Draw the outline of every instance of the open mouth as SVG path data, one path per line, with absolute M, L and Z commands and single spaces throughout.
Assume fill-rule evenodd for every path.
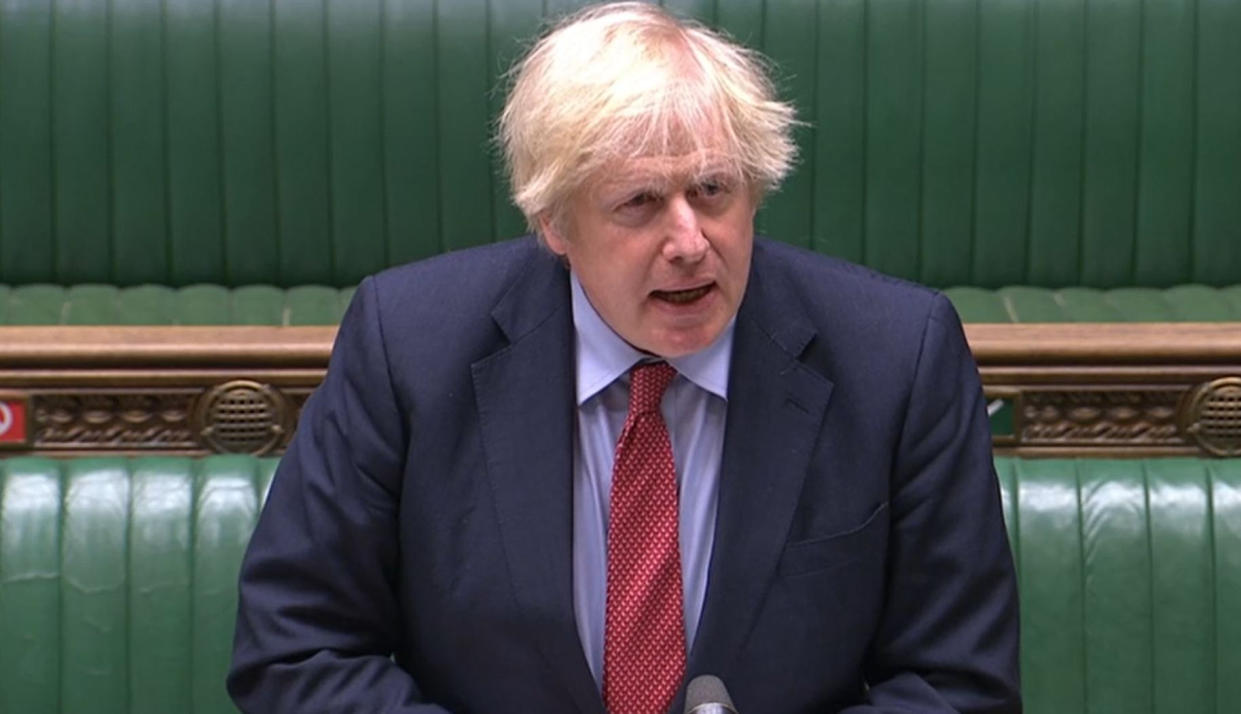
M 652 293 L 657 298 L 675 304 L 687 304 L 695 301 L 705 296 L 712 289 L 712 283 L 701 287 L 691 289 L 674 291 L 663 291 L 657 290 Z

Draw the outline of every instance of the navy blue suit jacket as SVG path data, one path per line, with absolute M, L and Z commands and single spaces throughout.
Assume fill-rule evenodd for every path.
M 230 692 L 250 712 L 455 712 L 604 713 L 575 628 L 571 585 L 572 461 L 574 431 L 573 332 L 567 272 L 561 262 L 527 238 L 391 269 L 364 281 L 341 325 L 327 377 L 305 407 L 298 432 L 284 458 L 244 561 Z M 715 540 L 704 607 L 687 674 L 714 673 L 725 681 L 742 714 L 848 711 L 1018 711 L 1016 585 L 1003 523 L 980 384 L 956 315 L 942 295 L 847 264 L 761 239 L 756 242 L 749 285 L 737 317 Z

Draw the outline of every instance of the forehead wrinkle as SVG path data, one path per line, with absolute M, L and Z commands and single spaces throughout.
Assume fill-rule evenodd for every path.
M 641 191 L 649 191 L 661 194 L 666 192 L 673 183 L 670 177 L 657 173 L 646 172 L 640 175 L 620 176 L 610 179 L 605 179 L 598 184 L 598 191 L 604 193 L 627 193 Z
M 596 185 L 601 189 L 633 188 L 642 187 L 664 190 L 671 186 L 696 183 L 722 174 L 733 175 L 737 168 L 720 151 L 705 152 L 694 152 L 689 155 L 661 157 L 643 157 L 620 162 L 621 166 L 615 166 L 606 171 Z

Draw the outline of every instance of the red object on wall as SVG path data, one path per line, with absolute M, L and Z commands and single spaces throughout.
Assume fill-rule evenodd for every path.
M 27 402 L 25 398 L 19 397 L 0 397 L 0 446 L 25 446 L 28 442 L 27 413 Z

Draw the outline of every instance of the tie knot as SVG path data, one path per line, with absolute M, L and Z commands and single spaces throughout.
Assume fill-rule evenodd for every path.
M 634 416 L 641 413 L 658 411 L 662 397 L 667 387 L 676 375 L 676 370 L 669 363 L 661 361 L 636 365 L 631 371 L 629 413 Z

